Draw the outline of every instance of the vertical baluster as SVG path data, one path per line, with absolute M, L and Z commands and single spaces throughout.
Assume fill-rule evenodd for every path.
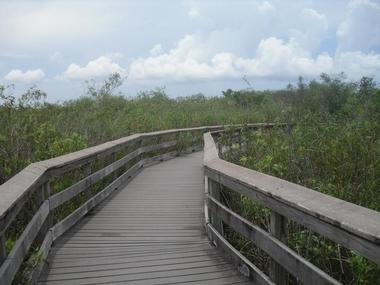
M 287 219 L 283 216 L 271 210 L 270 219 L 270 234 L 278 239 L 285 244 L 287 243 L 287 230 L 286 232 Z M 270 268 L 269 273 L 270 277 L 276 284 L 281 285 L 287 285 L 289 282 L 289 277 L 287 272 L 284 268 L 274 261 L 272 260 L 270 264 Z
M 176 142 L 177 156 L 179 156 L 181 151 L 180 140 L 180 134 L 178 131 L 176 134 Z
M 162 136 L 157 136 L 155 140 L 155 142 L 158 146 L 162 141 L 164 141 Z M 157 150 L 159 151 L 159 155 L 163 154 L 164 152 L 165 154 L 165 150 L 161 149 Z M 161 160 L 162 162 L 162 159 Z
M 53 224 L 53 214 L 51 209 L 50 211 L 47 218 L 41 228 L 36 238 L 36 240 L 37 244 L 41 244 L 43 241 L 45 237 L 47 232 Z M 36 203 L 37 208 L 46 200 L 49 198 L 50 194 L 50 181 L 48 180 L 40 187 L 42 188 L 38 190 L 37 195 L 37 205 Z
M 114 163 L 117 159 L 116 152 L 113 152 L 110 157 L 111 157 L 110 160 L 111 160 L 110 164 Z M 112 179 L 114 180 L 116 179 L 118 175 L 117 176 L 117 171 L 114 171 L 112 175 Z
M 85 192 L 84 190 L 86 200 L 87 200 L 91 199 L 92 195 L 91 186 L 88 185 L 90 185 L 90 181 L 89 181 L 86 186 L 87 186 Z M 88 163 L 84 166 L 84 176 L 87 177 L 90 175 L 91 175 L 92 171 L 91 167 L 91 163 L 92 162 Z
M 49 199 L 49 198 L 51 195 L 51 184 L 49 180 L 45 182 L 43 186 L 44 195 L 45 199 Z M 46 221 L 47 226 L 47 230 L 48 230 L 53 226 L 54 222 L 54 210 L 52 209 L 50 209 L 50 211 Z
M 219 201 L 221 201 L 221 192 L 220 194 L 221 189 L 220 184 L 208 178 L 208 187 L 210 195 L 214 198 Z M 212 213 L 211 216 L 211 222 L 213 226 L 220 234 L 224 236 L 224 232 L 222 220 L 214 213 Z
M 7 256 L 6 247 L 6 240 L 5 233 L 1 233 L 0 236 L 0 267 L 1 265 L 5 260 Z
M 218 150 L 218 154 L 219 158 L 221 158 L 222 160 L 223 156 L 223 152 L 222 147 L 223 147 L 221 143 L 217 143 Z
M 141 149 L 143 146 L 143 139 L 139 139 L 141 140 L 137 143 L 138 149 Z M 144 159 L 144 158 L 142 150 L 140 150 L 140 153 L 138 157 L 140 162 L 141 161 Z M 142 166 L 144 165 L 142 164 L 141 164 Z
M 196 150 L 196 144 L 195 146 L 196 139 L 195 132 L 190 132 L 191 138 L 191 148 L 192 152 L 195 152 Z

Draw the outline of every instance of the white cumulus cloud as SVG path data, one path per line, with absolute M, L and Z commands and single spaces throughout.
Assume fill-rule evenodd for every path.
M 324 52 L 314 56 L 298 42 L 296 38 L 291 38 L 287 41 L 275 37 L 271 37 L 261 40 L 257 47 L 253 57 L 242 57 L 230 52 L 218 52 L 210 54 L 204 45 L 192 35 L 187 35 L 168 52 L 145 58 L 139 58 L 132 62 L 129 68 L 130 78 L 135 80 L 146 79 L 195 80 L 222 78 L 240 78 L 245 75 L 270 79 L 283 79 L 288 80 L 299 76 L 316 77 L 323 73 L 337 73 L 342 71 L 354 78 L 365 75 L 380 76 L 380 55 L 374 53 L 352 52 L 338 53 L 334 57 Z
M 192 18 L 195 18 L 200 16 L 200 14 L 199 9 L 195 7 L 191 7 L 188 13 L 188 16 Z
M 297 28 L 290 29 L 289 35 L 297 40 L 298 43 L 305 49 L 310 51 L 317 50 L 319 47 L 321 42 L 326 36 L 328 32 L 328 24 L 327 17 L 323 14 L 313 9 L 309 8 L 304 8 L 301 12 L 298 18 L 298 23 Z
M 340 24 L 337 31 L 338 45 L 338 52 L 349 51 L 357 51 L 368 52 L 376 48 L 380 48 L 380 3 L 378 2 L 367 0 L 355 0 L 349 2 L 346 14 L 344 19 Z
M 69 65 L 67 69 L 57 78 L 60 79 L 77 79 L 82 80 L 91 78 L 100 77 L 106 76 L 112 73 L 116 73 L 125 74 L 126 70 L 113 60 L 112 55 L 111 57 L 107 56 L 101 56 L 89 62 L 84 66 L 82 67 L 78 65 L 73 63 Z
M 63 62 L 63 58 L 64 59 L 62 54 L 59 52 L 57 51 L 49 55 L 49 60 L 54 63 L 59 63 Z
M 274 11 L 275 9 L 275 7 L 267 1 L 264 1 L 264 2 L 258 5 L 257 8 L 259 12 L 263 14 Z
M 44 78 L 45 74 L 42 69 L 29 70 L 23 71 L 19 69 L 14 69 L 7 73 L 4 77 L 4 79 L 8 81 L 16 82 L 31 83 L 38 81 Z
M 375 76 L 380 77 L 380 54 L 370 53 L 366 53 L 359 51 L 353 52 L 344 52 L 337 54 L 335 61 L 335 69 L 338 71 L 343 71 L 347 73 L 352 77 L 357 79 L 363 76 L 371 76 L 369 77 Z
M 161 44 L 157 44 L 155 45 L 154 45 L 152 49 L 149 51 L 150 55 L 155 56 L 156 56 L 162 53 L 163 51 L 162 45 Z

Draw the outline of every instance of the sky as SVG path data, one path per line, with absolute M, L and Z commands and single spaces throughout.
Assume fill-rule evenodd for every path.
M 183 0 L 141 0 L 137 1 L 106 0 L 67 0 L 63 1 L 31 0 L 27 1 L 9 0 L 0 0 L 0 85 L 14 84 L 16 93 L 35 85 L 47 92 L 49 101 L 62 101 L 77 98 L 84 94 L 87 80 L 102 82 L 110 73 L 119 72 L 125 80 L 122 90 L 127 96 L 134 96 L 139 91 L 163 86 L 170 97 L 193 95 L 200 92 L 206 95 L 220 95 L 222 90 L 247 88 L 246 78 L 254 89 L 274 89 L 283 88 L 289 83 L 295 83 L 300 75 L 307 79 L 317 79 L 321 73 L 336 74 L 344 71 L 349 80 L 356 80 L 363 76 L 371 76 L 380 82 L 380 0 L 318 0 L 258 1 L 254 0 Z

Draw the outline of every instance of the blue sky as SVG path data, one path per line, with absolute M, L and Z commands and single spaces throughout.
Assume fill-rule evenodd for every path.
M 24 90 L 34 84 L 47 92 L 49 101 L 60 101 L 76 98 L 83 94 L 86 80 L 102 81 L 110 73 L 119 71 L 126 79 L 121 91 L 132 97 L 139 91 L 164 86 L 171 97 L 190 95 L 200 92 L 210 95 L 217 95 L 227 88 L 237 89 L 247 87 L 241 77 L 247 77 L 255 89 L 276 89 L 296 80 L 299 75 L 309 78 L 317 78 L 322 72 L 333 74 L 343 71 L 353 80 L 365 75 L 380 80 L 380 0 L 328 1 L 299 0 L 287 1 L 246 1 L 239 0 L 179 1 L 143 0 L 135 1 L 107 0 L 75 1 L 71 0 L 59 1 L 33 0 L 28 1 L 0 0 L 0 84 L 15 84 L 17 90 Z

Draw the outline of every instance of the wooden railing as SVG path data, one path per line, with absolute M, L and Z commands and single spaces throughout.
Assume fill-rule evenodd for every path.
M 127 183 L 139 172 L 141 168 L 179 155 L 185 152 L 201 150 L 203 143 L 203 132 L 221 129 L 222 125 L 205 127 L 172 130 L 137 134 L 72 153 L 44 161 L 33 163 L 17 174 L 0 187 L 0 285 L 11 284 L 19 272 L 20 267 L 24 267 L 30 258 L 34 257 L 37 261 L 27 277 L 30 283 L 35 282 L 43 267 L 46 258 L 53 242 L 85 215 L 96 205 L 102 201 L 114 191 Z M 57 189 L 53 186 L 68 173 L 81 176 L 77 181 L 70 180 L 69 186 L 62 190 Z M 17 239 L 12 247 L 7 249 L 6 242 L 9 238 L 10 229 L 18 231 Z M 27 216 L 24 211 L 34 213 L 25 224 L 23 229 L 18 229 L 21 220 L 25 220 Z M 90 188 L 103 180 L 107 182 L 100 191 L 94 191 Z M 71 210 L 72 205 L 64 206 L 74 199 L 79 206 Z M 63 212 L 71 211 L 62 218 L 62 209 L 56 213 L 58 207 L 63 207 Z M 98 163 L 97 170 L 90 166 Z
M 290 274 L 303 284 L 340 284 L 339 282 L 305 259 L 287 246 L 285 229 L 287 220 L 291 220 L 339 244 L 356 252 L 380 265 L 380 213 L 324 194 L 293 183 L 245 168 L 221 159 L 219 155 L 223 147 L 215 143 L 212 133 L 205 133 L 204 138 L 204 160 L 206 197 L 205 202 L 205 210 L 206 228 L 210 239 L 227 252 L 242 273 L 256 282 L 255 284 L 286 284 L 287 280 L 286 274 Z M 225 187 L 234 192 L 249 198 L 271 210 L 269 232 L 243 218 L 221 202 L 221 187 Z M 273 261 L 269 269 L 269 277 L 261 271 L 228 242 L 224 230 L 225 225 L 246 238 L 256 246 L 268 254 Z
M 189 152 L 201 150 L 204 143 L 204 161 L 206 189 L 205 217 L 209 237 L 228 252 L 241 271 L 259 284 L 282 284 L 285 269 L 305 284 L 340 284 L 287 247 L 284 241 L 284 225 L 287 219 L 293 220 L 357 252 L 371 260 L 380 263 L 380 214 L 375 212 L 282 180 L 247 169 L 223 160 L 218 155 L 222 148 L 218 148 L 210 132 L 221 132 L 222 125 L 137 134 L 55 158 L 31 164 L 0 187 L 0 284 L 11 284 L 22 268 L 33 258 L 37 260 L 28 271 L 27 279 L 33 284 L 38 278 L 53 242 L 108 196 L 125 185 L 144 167 Z M 221 185 L 261 203 L 271 209 L 271 233 L 266 232 L 238 215 L 221 203 L 219 198 Z M 265 275 L 227 241 L 223 232 L 223 223 L 249 239 L 260 248 L 267 252 L 276 262 L 272 267 L 270 277 Z M 13 246 L 6 246 L 10 231 L 18 233 Z M 249 128 L 272 128 L 274 124 L 251 124 Z

